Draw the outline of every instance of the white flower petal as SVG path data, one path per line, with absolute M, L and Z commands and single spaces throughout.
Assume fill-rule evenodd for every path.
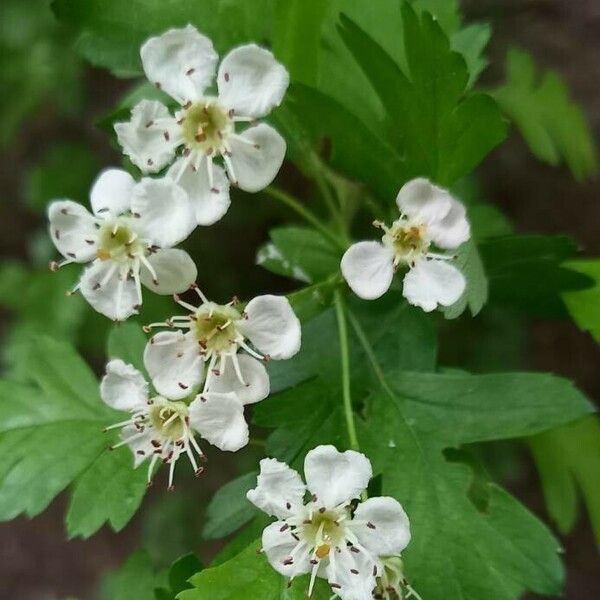
M 217 79 L 219 94 L 219 102 L 228 109 L 234 109 L 235 113 L 241 116 L 258 118 L 267 114 L 276 106 L 280 104 L 289 84 L 289 75 L 285 68 L 276 60 L 271 52 L 254 44 L 249 44 L 234 49 L 227 54 L 220 64 Z
M 466 210 L 463 204 L 452 198 L 451 199 L 450 210 L 444 218 L 440 221 L 431 223 L 427 229 L 427 233 L 432 241 L 441 248 L 450 249 L 455 249 L 470 238 L 470 225 L 466 217 Z
M 291 565 L 289 561 L 292 552 L 299 543 L 292 535 L 290 528 L 285 526 L 285 522 L 278 521 L 271 524 L 263 530 L 262 539 L 262 548 L 271 566 L 282 575 L 286 577 L 292 577 L 308 573 L 311 571 L 309 549 L 305 547 L 295 553 Z
M 285 157 L 286 145 L 284 140 L 276 130 L 266 124 L 262 123 L 247 129 L 243 132 L 230 138 L 231 155 L 230 160 L 234 170 L 229 174 L 234 183 L 247 192 L 256 192 L 264 188 L 272 182 L 279 170 Z
M 197 224 L 205 226 L 213 224 L 221 219 L 226 213 L 230 205 L 229 182 L 224 170 L 216 164 L 212 164 L 213 182 L 211 187 L 208 176 L 205 158 L 201 162 L 197 171 L 187 168 L 181 173 L 182 165 L 186 158 L 180 158 L 170 168 L 166 175 L 174 179 L 179 176 L 177 182 L 187 193 L 194 210 Z
M 247 305 L 244 312 L 247 318 L 238 325 L 239 332 L 249 339 L 258 351 L 274 359 L 286 359 L 296 354 L 300 349 L 301 337 L 301 328 L 300 323 L 287 299 L 283 296 L 267 295 L 262 295 L 251 300 Z
M 379 298 L 389 289 L 394 275 L 393 263 L 394 253 L 377 241 L 364 241 L 351 245 L 343 256 L 341 262 L 341 268 L 343 276 L 350 287 L 360 298 L 368 300 Z
M 400 190 L 397 196 L 396 200 L 399 210 L 410 218 L 426 224 L 440 221 L 449 213 L 452 198 L 448 191 L 432 184 L 430 181 L 424 178 L 416 178 L 406 183 Z
M 408 544 L 411 538 L 409 520 L 401 504 L 392 497 L 373 497 L 359 504 L 354 514 L 353 520 L 347 525 L 356 535 L 360 544 L 375 556 L 398 556 Z
M 195 282 L 197 275 L 197 268 L 188 253 L 180 249 L 167 248 L 158 250 L 148 256 L 147 260 L 154 270 L 154 275 L 143 264 L 140 271 L 141 281 L 147 288 L 159 294 L 169 294 L 182 293 L 190 288 L 191 284 Z
M 332 445 L 322 445 L 308 452 L 305 459 L 304 468 L 306 482 L 309 491 L 316 495 L 318 504 L 330 508 L 358 497 L 365 490 L 372 475 L 371 463 L 363 454 L 350 450 L 341 453 Z
M 109 406 L 117 410 L 126 411 L 130 411 L 145 405 L 148 398 L 148 386 L 142 374 L 131 365 L 119 359 L 109 361 L 106 367 L 106 373 L 103 378 L 100 385 L 100 394 L 103 401 Z
M 199 353 L 199 347 L 195 337 L 192 333 L 184 334 L 180 331 L 165 331 L 155 335 L 146 346 L 144 354 L 144 364 L 158 393 L 173 401 L 187 396 L 193 391 L 193 387 L 199 384 L 203 378 L 204 364 Z
M 378 563 L 374 563 L 364 552 L 356 553 L 350 551 L 346 548 L 342 548 L 340 552 L 329 552 L 329 562 L 326 568 L 327 579 L 336 595 L 342 600 L 370 600 L 376 584 L 376 579 L 374 575 L 374 568 L 375 564 L 380 568 Z
M 116 123 L 114 127 L 119 142 L 125 155 L 144 173 L 155 173 L 161 170 L 174 159 L 176 147 L 181 143 L 181 134 L 175 118 L 170 115 L 166 107 L 157 101 L 142 100 L 131 110 L 131 117 L 129 121 Z
M 134 187 L 131 205 L 132 211 L 138 220 L 138 226 L 141 236 L 158 246 L 168 248 L 177 244 L 187 238 L 196 226 L 196 222 L 191 204 L 186 193 L 182 188 L 169 178 L 154 179 L 150 178 L 144 178 Z
M 207 392 L 198 397 L 190 404 L 189 413 L 191 426 L 205 439 L 213 445 L 224 451 L 236 451 L 247 445 L 249 438 L 249 429 L 244 417 L 243 405 L 234 393 L 218 394 Z
M 269 515 L 282 519 L 287 518 L 301 510 L 303 506 L 303 499 L 306 488 L 299 474 L 284 463 L 272 458 L 265 458 L 260 461 L 260 472 L 257 478 L 257 484 L 255 488 L 247 492 L 247 499 L 258 508 Z
M 133 279 L 128 278 L 126 272 L 121 276 L 119 266 L 110 260 L 106 261 L 95 260 L 90 266 L 85 269 L 81 279 L 80 286 L 81 293 L 94 309 L 109 318 L 118 321 L 124 321 L 130 316 L 138 312 L 138 297 L 135 283 Z
M 101 217 L 111 216 L 115 217 L 129 210 L 131 201 L 132 192 L 135 182 L 132 176 L 124 170 L 115 168 L 111 168 L 103 171 L 99 174 L 92 186 L 90 194 L 90 198 L 92 209 L 95 215 Z
M 96 219 L 81 205 L 69 200 L 59 200 L 51 203 L 48 208 L 49 228 L 51 239 L 60 253 L 67 258 L 76 262 L 88 262 L 96 256 L 98 233 L 95 225 Z
M 263 364 L 256 359 L 246 354 L 240 353 L 236 355 L 243 382 L 242 384 L 230 359 L 227 361 L 227 365 L 219 375 L 211 374 L 209 391 L 213 392 L 224 393 L 234 392 L 243 405 L 259 402 L 268 396 L 270 389 L 270 383 L 268 374 Z
M 121 431 L 121 436 L 122 440 L 131 439 L 127 444 L 134 456 L 134 468 L 136 468 L 147 458 L 153 455 L 155 449 L 152 443 L 154 429 L 147 426 L 143 432 L 138 431 L 133 425 L 128 425 Z
M 429 312 L 435 310 L 438 305 L 449 306 L 458 300 L 464 291 L 466 284 L 464 276 L 457 268 L 445 261 L 439 260 L 421 260 L 404 276 L 403 294 L 410 304 L 421 307 L 424 311 Z
M 195 101 L 201 97 L 205 89 L 212 82 L 218 57 L 210 39 L 198 32 L 191 24 L 183 28 L 169 30 L 159 36 L 149 38 L 141 48 L 140 53 L 145 74 L 150 81 L 183 105 L 188 101 Z

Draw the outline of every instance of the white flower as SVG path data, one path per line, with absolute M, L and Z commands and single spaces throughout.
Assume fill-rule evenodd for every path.
M 218 57 L 210 40 L 189 24 L 185 28 L 169 30 L 159 36 L 148 39 L 143 45 L 140 53 L 145 74 L 149 80 L 173 98 L 182 107 L 172 116 L 160 102 L 143 100 L 133 108 L 130 122 L 115 124 L 115 130 L 124 152 L 143 172 L 154 173 L 173 163 L 167 174 L 187 190 L 194 205 L 198 224 L 209 225 L 219 220 L 229 208 L 229 183 L 222 167 L 212 163 L 215 157 L 222 157 L 229 179 L 247 192 L 255 192 L 267 186 L 275 177 L 283 161 L 286 146 L 282 137 L 270 126 L 254 122 L 280 104 L 289 83 L 289 76 L 284 67 L 275 60 L 271 52 L 252 44 L 239 47 L 229 52 L 222 61 L 217 72 L 218 97 L 207 95 L 207 89 L 213 81 Z M 245 123 L 252 125 L 241 133 L 236 133 L 236 123 Z M 183 153 L 176 158 L 176 152 L 180 147 Z
M 132 366 L 116 358 L 107 364 L 106 374 L 102 380 L 100 388 L 102 400 L 114 409 L 131 413 L 130 418 L 107 428 L 122 428 L 122 441 L 110 449 L 127 444 L 134 455 L 134 466 L 138 467 L 142 462 L 149 459 L 148 481 L 150 485 L 155 465 L 158 460 L 170 465 L 169 474 L 169 489 L 173 489 L 173 479 L 175 464 L 181 454 L 186 454 L 197 476 L 202 473 L 203 468 L 198 466 L 194 451 L 202 462 L 206 459 L 195 438 L 195 431 L 200 431 L 197 427 L 190 407 L 183 401 L 173 401 L 161 396 L 150 398 L 148 392 L 148 386 L 142 374 Z
M 223 450 L 236 450 L 247 442 L 247 426 L 243 418 L 243 406 L 261 401 L 268 396 L 270 388 L 269 377 L 261 361 L 269 359 L 287 359 L 297 353 L 300 347 L 301 330 L 299 322 L 286 298 L 270 295 L 256 297 L 247 304 L 243 312 L 237 308 L 237 298 L 224 305 L 219 305 L 206 299 L 197 286 L 193 285 L 202 302 L 198 308 L 176 297 L 178 303 L 190 311 L 189 315 L 175 316 L 162 323 L 154 323 L 144 328 L 148 331 L 155 327 L 170 327 L 178 330 L 158 332 L 147 344 L 144 355 L 144 363 L 158 392 L 172 399 L 185 397 L 202 384 L 198 406 L 206 406 L 224 397 L 220 409 L 224 412 L 229 412 L 238 425 L 237 432 L 213 430 L 207 425 L 203 437 Z
M 326 578 L 335 594 L 343 600 L 370 600 L 384 571 L 380 556 L 398 556 L 410 541 L 409 520 L 401 505 L 392 497 L 376 497 L 354 504 L 366 487 L 372 475 L 371 463 L 363 454 L 353 451 L 340 452 L 331 445 L 316 447 L 307 454 L 304 465 L 306 487 L 302 481 L 300 475 L 285 464 L 273 459 L 262 459 L 256 488 L 247 492 L 247 498 L 260 509 L 278 519 L 263 531 L 262 547 L 270 563 L 280 574 L 292 578 L 310 572 L 311 578 L 308 593 L 311 594 L 316 576 Z M 312 497 L 305 503 L 306 490 Z
M 390 287 L 395 271 L 401 266 L 407 266 L 409 270 L 404 277 L 403 294 L 409 303 L 420 307 L 428 313 L 438 306 L 449 306 L 458 300 L 464 291 L 466 283 L 463 274 L 454 266 L 448 263 L 455 257 L 429 251 L 432 244 L 442 249 L 455 249 L 470 238 L 470 227 L 464 206 L 443 189 L 422 178 L 417 178 L 405 184 L 399 192 L 396 201 L 401 214 L 399 218 L 389 227 L 377 220 L 374 224 L 385 231 L 381 242 L 365 241 L 354 244 L 345 252 L 341 262 L 342 273 L 351 289 L 361 298 L 370 300 L 382 296 Z
M 85 270 L 76 288 L 97 311 L 112 319 L 122 321 L 137 312 L 142 303 L 141 284 L 160 294 L 171 294 L 183 291 L 195 280 L 197 273 L 194 263 L 185 251 L 171 248 L 187 237 L 196 225 L 191 204 L 184 190 L 172 181 L 146 178 L 138 183 L 125 171 L 118 169 L 107 169 L 99 175 L 91 190 L 91 203 L 93 214 L 81 205 L 70 200 L 59 200 L 51 203 L 48 210 L 50 235 L 56 247 L 65 258 L 61 263 L 50 263 L 53 270 L 70 263 L 91 263 Z

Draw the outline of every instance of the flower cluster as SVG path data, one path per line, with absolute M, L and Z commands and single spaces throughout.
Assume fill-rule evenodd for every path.
M 208 299 L 196 284 L 197 268 L 187 252 L 177 248 L 199 225 L 209 226 L 223 217 L 230 206 L 230 184 L 255 193 L 271 183 L 283 162 L 286 146 L 282 136 L 260 119 L 281 103 L 289 83 L 288 73 L 269 51 L 250 43 L 230 51 L 217 67 L 218 57 L 210 40 L 190 25 L 150 38 L 141 48 L 142 66 L 149 81 L 180 105 L 174 112 L 155 100 L 142 100 L 131 110 L 131 120 L 114 125 L 122 150 L 142 173 L 139 182 L 122 169 L 108 169 L 99 174 L 90 192 L 91 211 L 68 199 L 55 200 L 48 209 L 50 236 L 64 260 L 50 263 L 53 270 L 70 263 L 87 264 L 76 288 L 95 310 L 118 322 L 141 312 L 143 285 L 154 293 L 171 295 L 186 312 L 144 327 L 146 334 L 161 329 L 148 340 L 142 360 L 151 382 L 135 367 L 115 358 L 109 361 L 100 387 L 102 400 L 113 409 L 127 413 L 127 418 L 106 429 L 120 428 L 122 438 L 113 448 L 128 445 L 134 457 L 134 468 L 147 461 L 149 484 L 159 463 L 169 464 L 168 487 L 173 490 L 175 462 L 185 455 L 197 476 L 203 471 L 202 439 L 224 451 L 237 451 L 250 441 L 243 407 L 266 399 L 271 388 L 265 361 L 289 359 L 301 349 L 301 325 L 286 297 L 263 294 L 243 304 L 236 298 L 222 305 Z M 256 488 L 246 494 L 250 502 L 278 520 L 263 531 L 262 547 L 272 567 L 288 578 L 309 573 L 308 596 L 318 576 L 327 580 L 334 594 L 343 600 L 418 598 L 404 578 L 401 554 L 410 541 L 409 520 L 400 503 L 392 497 L 365 498 L 372 470 L 369 460 L 357 451 L 340 452 L 332 446 L 320 446 L 307 453 L 304 465 L 306 485 L 295 470 L 273 458 L 262 459 Z M 404 269 L 403 293 L 408 302 L 429 311 L 454 304 L 465 291 L 466 281 L 450 254 L 471 238 L 465 207 L 445 190 L 420 177 L 404 184 L 396 199 L 400 215 L 390 226 L 378 220 L 374 224 L 384 232 L 380 241 L 361 241 L 348 248 L 341 261 L 341 271 L 350 288 L 362 299 L 377 299 L 391 287 L 396 270 Z M 198 296 L 198 306 L 179 297 L 185 291 Z
M 372 474 L 371 464 L 363 454 L 353 451 L 339 452 L 334 446 L 320 446 L 308 452 L 304 463 L 306 486 L 298 473 L 285 464 L 273 459 L 262 459 L 256 487 L 247 493 L 248 499 L 260 509 L 277 519 L 262 532 L 262 548 L 273 568 L 291 580 L 296 576 L 310 574 L 308 593 L 310 597 L 317 577 L 325 578 L 335 594 L 343 600 L 360 600 L 374 597 L 403 598 L 404 580 L 399 556 L 411 539 L 408 517 L 398 501 L 390 497 L 373 497 L 357 503 L 365 491 Z

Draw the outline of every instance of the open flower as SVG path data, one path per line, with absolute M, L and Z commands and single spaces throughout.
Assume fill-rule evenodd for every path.
M 270 295 L 259 296 L 251 300 L 241 312 L 236 298 L 223 306 L 210 301 L 204 296 L 197 286 L 193 286 L 201 301 L 200 306 L 196 307 L 176 297 L 176 301 L 189 311 L 189 315 L 175 316 L 162 323 L 152 323 L 146 327 L 146 332 L 156 327 L 168 327 L 176 330 L 157 333 L 147 344 L 144 355 L 144 362 L 155 387 L 159 392 L 172 398 L 180 398 L 189 394 L 194 388 L 203 384 L 202 396 L 208 392 L 219 393 L 234 392 L 243 404 L 255 403 L 267 397 L 269 390 L 269 377 L 261 361 L 271 359 L 287 359 L 297 353 L 300 347 L 301 331 L 300 324 L 286 297 Z
M 237 308 L 237 298 L 223 306 L 207 300 L 194 283 L 193 287 L 202 302 L 197 308 L 175 296 L 178 303 L 190 311 L 189 315 L 175 316 L 162 323 L 154 323 L 144 328 L 148 331 L 155 327 L 169 327 L 177 331 L 160 331 L 147 344 L 144 355 L 144 363 L 158 392 L 172 399 L 178 399 L 199 392 L 189 409 L 202 429 L 202 436 L 220 449 L 234 451 L 248 443 L 248 427 L 244 417 L 244 405 L 260 402 L 268 396 L 270 389 L 269 377 L 262 361 L 269 359 L 283 359 L 291 357 L 299 350 L 301 333 L 299 322 L 285 297 L 268 295 L 256 297 L 247 304 L 243 312 Z
M 171 294 L 185 290 L 195 280 L 197 272 L 193 261 L 185 251 L 171 248 L 187 237 L 196 225 L 191 204 L 184 190 L 172 181 L 146 178 L 136 183 L 128 173 L 119 169 L 107 169 L 99 175 L 91 190 L 92 214 L 83 206 L 70 200 L 58 200 L 51 203 L 48 210 L 50 235 L 57 249 L 65 257 L 63 261 L 50 263 L 53 270 L 70 263 L 89 263 L 74 291 L 79 289 L 88 302 L 99 312 L 114 320 L 122 321 L 138 311 L 142 303 L 142 284 L 158 294 Z
M 470 227 L 464 206 L 443 189 L 422 178 L 418 178 L 406 183 L 399 192 L 396 200 L 401 216 L 388 227 L 378 220 L 374 224 L 385 232 L 381 242 L 365 241 L 354 244 L 345 252 L 341 262 L 342 273 L 351 289 L 362 299 L 375 299 L 383 295 L 390 287 L 395 271 L 403 265 L 409 269 L 404 277 L 403 294 L 409 303 L 420 307 L 428 313 L 438 306 L 449 306 L 458 300 L 464 291 L 466 283 L 463 274 L 450 262 L 455 256 L 431 252 L 432 244 L 443 250 L 454 250 L 470 238 Z
M 263 531 L 262 546 L 269 562 L 279 573 L 290 578 L 309 573 L 311 577 L 308 593 L 310 597 L 317 576 L 327 579 L 334 593 L 343 600 L 370 600 L 383 575 L 383 563 L 380 556 L 398 556 L 410 541 L 409 520 L 400 503 L 390 497 L 376 497 L 354 504 L 364 491 L 372 475 L 371 463 L 363 454 L 353 451 L 339 452 L 334 446 L 318 446 L 307 453 L 304 465 L 306 486 L 296 471 L 274 459 L 262 459 L 256 488 L 247 492 L 247 498 L 260 509 L 278 519 Z M 305 496 L 308 490 L 311 498 L 305 503 Z
M 148 482 L 151 482 L 155 465 L 159 460 L 170 465 L 168 486 L 172 489 L 175 463 L 182 454 L 186 454 L 196 474 L 200 475 L 203 471 L 196 459 L 194 451 L 202 462 L 206 459 L 195 438 L 195 432 L 200 430 L 191 415 L 191 408 L 183 401 L 173 401 L 161 396 L 150 397 L 144 376 L 135 368 L 119 359 L 114 359 L 107 364 L 106 373 L 101 383 L 100 390 L 103 401 L 109 406 L 117 410 L 129 412 L 131 417 L 106 429 L 121 428 L 122 441 L 111 448 L 113 449 L 127 444 L 134 455 L 134 464 L 136 468 L 144 461 L 149 460 L 148 475 Z
M 266 115 L 281 102 L 289 83 L 288 73 L 269 51 L 252 44 L 236 48 L 227 54 L 219 66 L 216 80 L 218 92 L 216 98 L 206 92 L 213 81 L 218 57 L 210 40 L 189 24 L 185 28 L 169 30 L 159 36 L 148 39 L 141 48 L 141 60 L 147 78 L 174 99 L 182 107 L 173 115 L 158 101 L 143 100 L 133 108 L 130 122 L 115 124 L 115 130 L 124 152 L 143 172 L 154 173 L 173 163 L 167 174 L 184 187 L 193 201 L 198 224 L 209 225 L 220 219 L 227 211 L 229 204 L 229 183 L 222 167 L 212 162 L 214 158 L 221 157 L 231 182 L 250 193 L 265 188 L 273 180 L 281 165 L 285 154 L 285 141 L 273 128 L 265 124 L 256 124 L 255 120 Z M 237 123 L 250 123 L 250 127 L 240 133 L 235 132 Z M 176 158 L 177 151 L 181 147 L 182 153 Z

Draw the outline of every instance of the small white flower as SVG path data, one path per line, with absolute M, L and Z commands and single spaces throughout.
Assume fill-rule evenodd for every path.
M 307 454 L 304 465 L 306 487 L 302 481 L 300 475 L 285 464 L 273 459 L 262 459 L 256 488 L 247 492 L 247 498 L 260 509 L 279 520 L 263 530 L 262 547 L 270 563 L 279 573 L 290 578 L 309 573 L 311 577 L 308 593 L 310 597 L 317 576 L 326 578 L 335 594 L 343 600 L 370 600 L 380 580 L 384 576 L 381 556 L 398 556 L 410 541 L 409 520 L 400 503 L 390 497 L 371 498 L 355 505 L 353 501 L 361 496 L 372 475 L 371 463 L 363 454 L 353 451 L 340 452 L 332 445 L 316 447 Z M 312 496 L 305 504 L 306 490 Z
M 68 263 L 91 263 L 85 270 L 76 288 L 97 311 L 112 319 L 122 321 L 137 312 L 142 303 L 141 284 L 160 294 L 171 294 L 183 291 L 195 280 L 197 273 L 194 263 L 185 251 L 171 248 L 187 237 L 196 226 L 192 208 L 185 191 L 171 180 L 145 178 L 137 184 L 125 170 L 107 169 L 99 175 L 91 190 L 92 214 L 83 206 L 70 200 L 59 200 L 51 203 L 48 210 L 50 235 L 56 247 L 66 259 L 50 264 L 53 271 Z
M 252 44 L 235 48 L 222 60 L 217 73 L 217 98 L 206 93 L 213 80 L 218 57 L 210 40 L 189 24 L 185 28 L 169 30 L 144 42 L 140 52 L 144 71 L 149 80 L 172 97 L 182 107 L 172 116 L 164 105 L 156 101 L 143 100 L 133 108 L 130 122 L 115 124 L 115 130 L 124 152 L 143 172 L 154 173 L 173 163 L 167 174 L 185 188 L 193 202 L 198 224 L 209 225 L 219 220 L 229 208 L 229 183 L 222 167 L 212 163 L 215 157 L 222 157 L 229 179 L 247 192 L 255 192 L 267 186 L 275 177 L 283 161 L 286 146 L 282 137 L 271 127 L 265 124 L 256 125 L 255 120 L 266 115 L 281 102 L 289 83 L 289 76 L 284 67 L 275 60 L 271 52 Z M 253 125 L 240 133 L 236 133 L 236 123 L 245 123 Z M 176 158 L 176 150 L 183 148 L 181 155 Z
M 438 306 L 449 306 L 458 300 L 464 291 L 466 283 L 463 274 L 454 266 L 448 263 L 455 257 L 430 251 L 432 244 L 444 250 L 455 249 L 470 238 L 470 227 L 464 206 L 443 189 L 422 178 L 418 178 L 406 183 L 399 192 L 396 200 L 401 216 L 388 227 L 377 220 L 374 224 L 385 231 L 381 242 L 365 241 L 354 244 L 345 252 L 341 262 L 342 273 L 351 289 L 361 298 L 370 300 L 382 296 L 390 287 L 395 272 L 401 265 L 410 268 L 404 277 L 403 294 L 409 303 L 420 307 L 428 313 Z
M 191 407 L 182 401 L 173 401 L 161 396 L 149 397 L 148 386 L 142 374 L 132 366 L 116 358 L 107 364 L 106 374 L 102 380 L 100 388 L 102 400 L 109 406 L 117 410 L 129 412 L 131 417 L 106 429 L 122 428 L 122 441 L 115 445 L 111 449 L 127 444 L 134 455 L 134 464 L 136 468 L 144 461 L 149 459 L 148 483 L 151 483 L 155 465 L 159 460 L 170 465 L 168 487 L 172 490 L 175 464 L 181 454 L 186 454 L 197 476 L 202 473 L 203 468 L 199 467 L 194 452 L 202 462 L 205 458 L 194 436 L 197 429 L 192 413 Z
M 287 359 L 297 353 L 300 347 L 301 330 L 299 322 L 286 298 L 270 295 L 257 296 L 247 304 L 243 312 L 237 308 L 237 298 L 223 306 L 207 300 L 197 286 L 192 285 L 202 302 L 197 308 L 175 296 L 178 303 L 190 311 L 189 315 L 175 316 L 162 323 L 154 323 L 144 328 L 148 331 L 155 327 L 170 327 L 178 330 L 158 332 L 147 344 L 144 355 L 144 363 L 158 392 L 172 399 L 183 398 L 202 385 L 198 406 L 206 407 L 224 396 L 221 411 L 231 411 L 233 420 L 243 414 L 243 406 L 261 401 L 268 396 L 270 388 L 269 377 L 261 361 L 269 359 Z M 247 442 L 247 426 L 244 420 L 245 434 L 237 436 L 218 430 L 212 430 L 208 422 L 202 436 L 223 450 L 236 450 Z M 205 419 L 206 411 L 198 419 Z

